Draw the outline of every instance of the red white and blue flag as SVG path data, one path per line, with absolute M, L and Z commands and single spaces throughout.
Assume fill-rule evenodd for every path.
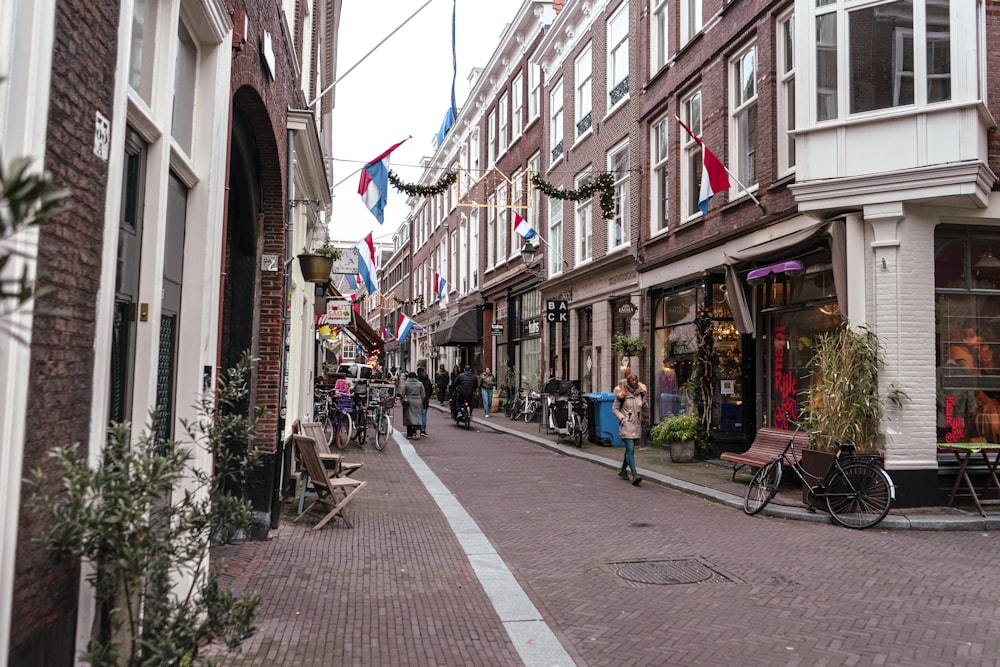
M 709 201 L 713 195 L 729 188 L 730 184 L 726 169 L 722 162 L 712 153 L 698 136 L 678 117 L 678 122 L 701 147 L 703 156 L 703 166 L 698 206 L 703 215 L 707 215 Z
M 514 231 L 526 240 L 531 239 L 537 235 L 537 233 L 519 214 L 515 213 L 514 216 Z
M 388 341 L 390 336 L 389 331 L 387 327 L 383 327 L 382 330 L 382 340 L 384 341 Z
M 357 243 L 355 247 L 358 251 L 359 255 L 359 273 L 364 283 L 369 294 L 374 294 L 377 290 L 377 278 L 373 237 L 371 232 L 366 237 Z
M 358 192 L 361 196 L 365 205 L 372 213 L 381 225 L 384 221 L 384 211 L 387 201 L 389 162 L 389 155 L 407 140 L 403 140 L 390 148 L 370 162 L 365 165 L 361 172 Z
M 444 292 L 445 288 L 447 282 L 445 278 L 437 273 L 435 273 L 435 293 L 437 298 L 441 299 Z
M 413 326 L 414 321 L 405 314 L 404 313 L 400 313 L 397 326 L 396 335 L 396 339 L 401 343 L 403 342 Z
M 358 290 L 359 280 L 359 274 L 346 274 L 346 279 L 349 289 L 354 290 Z

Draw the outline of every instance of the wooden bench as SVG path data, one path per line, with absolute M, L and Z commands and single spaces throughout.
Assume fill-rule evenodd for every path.
M 755 468 L 759 468 L 781 456 L 793 432 L 785 430 L 770 428 L 762 428 L 757 431 L 754 441 L 749 449 L 741 453 L 725 452 L 721 455 L 720 459 L 734 464 L 732 477 L 735 481 L 735 473 L 744 466 Z M 808 446 L 808 432 L 800 431 L 795 437 L 795 460 L 800 461 L 802 449 Z M 790 466 L 790 460 L 786 459 L 785 464 Z

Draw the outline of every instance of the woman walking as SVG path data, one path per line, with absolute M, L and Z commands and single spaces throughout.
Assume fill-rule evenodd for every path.
M 447 389 L 450 383 L 451 379 L 444 365 L 445 364 L 440 364 L 434 380 L 437 390 L 438 399 L 440 404 L 443 405 L 446 399 L 446 395 Z
M 485 419 L 490 417 L 490 409 L 492 402 L 494 388 L 496 379 L 490 368 L 486 367 L 480 375 L 478 379 Z
M 432 393 L 432 384 L 428 375 L 422 366 L 417 369 L 417 377 L 424 389 L 424 395 L 422 399 L 422 404 L 420 434 L 421 437 L 426 437 L 427 433 L 426 429 L 429 404 Z
M 641 438 L 644 413 L 648 406 L 646 386 L 638 381 L 638 377 L 635 373 L 631 373 L 614 388 L 615 400 L 612 407 L 612 412 L 620 423 L 620 435 L 625 445 L 625 451 L 624 460 L 619 475 L 622 479 L 629 480 L 629 469 L 631 472 L 633 486 L 638 486 L 642 480 L 636 469 L 634 454 L 635 443 L 637 439 Z
M 416 373 L 410 372 L 401 387 L 400 394 L 403 410 L 403 422 L 406 427 L 406 437 L 416 439 L 420 438 L 421 418 L 424 394 L 424 386 L 418 379 Z

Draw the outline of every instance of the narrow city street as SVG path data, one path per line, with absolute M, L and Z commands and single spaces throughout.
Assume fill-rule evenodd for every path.
M 350 506 L 351 530 L 338 520 L 312 533 L 313 517 L 294 525 L 288 512 L 270 541 L 216 548 L 212 559 L 231 589 L 258 591 L 263 597 L 255 634 L 235 655 L 212 651 L 226 665 L 995 665 L 1000 651 L 1000 616 L 989 583 L 996 570 L 997 534 L 975 531 L 849 530 L 828 524 L 746 516 L 740 511 L 650 482 L 634 488 L 605 466 L 554 452 L 487 425 L 509 423 L 503 415 L 475 422 L 470 431 L 457 427 L 438 410 L 430 410 L 429 436 L 410 444 L 398 433 L 383 452 L 351 445 L 343 451 L 348 460 L 365 462 L 356 476 L 370 483 Z M 608 450 L 586 443 L 583 450 Z

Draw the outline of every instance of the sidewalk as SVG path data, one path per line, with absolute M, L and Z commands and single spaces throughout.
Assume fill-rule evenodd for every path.
M 697 461 L 686 464 L 671 463 L 667 449 L 650 444 L 636 446 L 636 467 L 646 483 L 656 483 L 714 501 L 740 511 L 749 476 L 740 472 L 733 481 L 731 465 L 720 461 Z M 474 420 L 478 425 L 517 436 L 563 454 L 587 460 L 615 471 L 620 469 L 624 452 L 621 447 L 607 447 L 584 441 L 582 448 L 578 448 L 568 439 L 559 439 L 558 434 L 539 427 L 539 423 L 526 423 L 509 419 L 501 413 L 483 419 L 482 409 L 476 409 Z M 982 531 L 1000 530 L 1000 511 L 987 512 L 987 517 L 983 517 L 974 509 L 938 507 L 892 509 L 887 517 L 877 527 L 881 529 L 924 530 L 959 530 Z M 778 494 L 761 514 L 794 520 L 828 523 L 832 520 L 826 512 L 808 512 L 802 502 L 801 491 L 784 483 Z M 447 410 L 432 400 L 431 407 L 443 412 Z

